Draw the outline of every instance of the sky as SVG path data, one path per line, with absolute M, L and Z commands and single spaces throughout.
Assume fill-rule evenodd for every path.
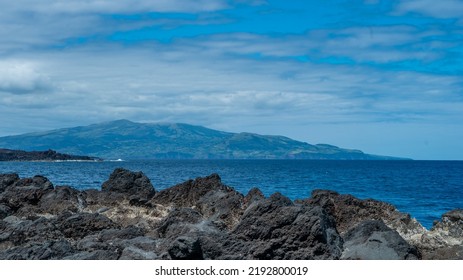
M 26 0 L 12 1 L 0 0 L 0 136 L 84 125 L 126 118 L 138 122 L 182 122 L 233 132 L 252 132 L 261 134 L 282 135 L 313 144 L 326 143 L 346 148 L 360 149 L 367 153 L 423 159 L 463 160 L 463 0 L 352 0 L 348 1 L 264 0 Z

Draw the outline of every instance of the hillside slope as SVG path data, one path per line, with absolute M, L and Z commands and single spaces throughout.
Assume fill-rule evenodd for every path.
M 87 155 L 107 159 L 162 159 L 167 158 L 178 159 L 339 159 L 343 160 L 366 159 L 397 159 L 393 158 L 366 154 L 358 150 L 343 149 L 338 147 L 324 144 L 313 145 L 281 136 L 269 136 L 250 133 L 233 133 L 214 130 L 199 126 L 177 123 L 137 123 L 126 120 L 119 120 L 98 124 L 11 136 L 0 137 L 0 148 L 15 149 L 31 151 L 52 149 L 62 153 Z

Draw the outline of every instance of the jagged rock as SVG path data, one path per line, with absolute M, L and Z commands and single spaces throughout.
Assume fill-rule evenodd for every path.
M 463 245 L 453 245 L 455 246 L 450 246 L 438 248 L 435 248 L 431 250 L 423 250 L 423 259 L 430 260 L 463 260 Z
M 0 193 L 4 191 L 6 188 L 10 186 L 16 182 L 20 180 L 18 174 L 0 174 Z
M 157 230 L 160 237 L 165 238 L 174 238 L 187 233 L 194 230 L 196 225 L 203 221 L 202 215 L 197 211 L 193 209 L 189 208 L 181 208 L 172 210 L 167 217 L 162 220 L 159 225 Z
M 197 178 L 194 180 L 189 180 L 183 183 L 161 191 L 156 194 L 155 199 L 158 203 L 165 204 L 170 204 L 174 205 L 178 207 L 190 207 L 194 206 L 197 201 L 203 196 L 209 192 L 219 189 L 226 188 L 226 190 L 232 190 L 221 184 L 220 176 L 217 174 L 213 174 L 203 178 Z
M 117 225 L 105 216 L 101 215 L 97 213 L 92 214 L 88 213 L 80 213 L 72 215 L 64 214 L 58 218 L 59 222 L 59 227 L 65 236 L 69 238 L 81 238 L 86 236 L 100 231 L 106 229 L 117 228 Z
M 171 258 L 175 260 L 198 260 L 203 259 L 203 255 L 199 239 L 188 236 L 180 236 L 172 242 L 171 246 L 168 248 L 168 252 Z
M 114 192 L 136 197 L 149 198 L 156 192 L 150 181 L 148 177 L 141 172 L 134 172 L 121 168 L 116 168 L 110 176 L 109 180 L 103 183 L 102 187 L 102 191 L 107 192 Z
M 2 203 L 0 203 L 0 219 L 2 219 L 12 214 L 13 212 L 11 208 L 9 206 Z
M 3 193 L 0 193 L 0 201 L 7 205 L 15 211 L 20 208 L 24 206 L 31 205 L 37 205 L 42 197 L 44 195 L 49 192 L 53 190 L 53 184 L 45 177 L 37 175 L 32 178 L 26 178 L 15 181 L 15 182 L 7 187 L 6 188 Z M 13 179 L 14 181 L 14 174 Z
M 41 212 L 56 215 L 60 214 L 64 212 L 71 212 L 75 213 L 83 209 L 84 204 L 82 198 L 80 197 L 81 193 L 79 191 L 68 186 L 57 186 L 55 189 L 49 192 L 42 196 L 38 205 Z
M 247 252 L 233 250 L 240 246 L 232 246 L 243 242 L 229 235 L 227 228 L 223 226 L 220 222 L 208 220 L 204 220 L 200 213 L 190 208 L 182 208 L 173 210 L 159 225 L 158 230 L 158 236 L 162 238 L 157 248 L 158 255 L 162 256 L 165 251 L 170 252 L 163 258 L 174 259 L 218 259 L 232 256 L 247 255 Z M 247 246 L 241 246 L 240 249 L 246 250 Z
M 223 185 L 218 174 L 213 174 L 203 178 L 197 178 L 158 192 L 153 199 L 154 203 L 165 205 L 170 205 L 174 207 L 188 207 L 197 209 L 204 217 L 214 220 L 220 219 L 230 228 L 234 226 L 237 222 L 242 213 L 243 209 L 242 205 L 244 197 L 229 186 Z
M 88 208 L 94 212 L 101 212 L 100 208 L 116 207 L 126 200 L 127 200 L 127 196 L 124 194 L 116 192 L 105 192 L 93 189 L 91 189 L 82 191 L 81 197 L 82 201 L 86 208 Z
M 350 195 L 342 195 L 336 192 L 327 190 L 314 190 L 310 198 L 299 202 L 306 204 L 320 206 L 326 210 L 328 214 L 332 215 L 335 218 L 337 231 L 342 235 L 362 222 L 369 220 L 381 220 L 389 227 L 397 231 L 405 239 L 411 243 L 416 244 L 421 236 L 427 230 L 408 214 L 399 212 L 393 205 L 384 202 L 371 199 L 362 200 Z
M 261 190 L 260 190 L 257 188 L 252 188 L 244 198 L 244 202 L 246 205 L 250 205 L 255 202 L 260 201 L 265 199 L 265 197 Z
M 63 239 L 64 237 L 62 233 L 58 228 L 54 220 L 41 217 L 33 221 L 29 220 L 24 220 L 12 219 L 12 217 L 6 221 L 9 221 L 9 228 L 6 229 L 5 232 L 11 232 L 11 233 L 8 239 L 10 241 L 15 245 L 21 245 L 26 243 L 35 242 L 43 242 L 53 240 Z
M 259 202 L 246 210 L 240 222 L 233 231 L 233 234 L 249 242 L 252 247 L 253 253 L 253 257 L 259 259 L 335 259 L 340 257 L 342 245 L 342 241 L 335 227 L 334 221 L 321 207 L 309 207 L 301 205 L 295 205 L 287 198 L 278 193 L 276 193 L 266 200 Z
M 434 225 L 433 230 L 442 229 L 448 230 L 448 236 L 462 240 L 463 240 L 463 210 L 461 209 L 457 209 L 450 211 L 442 215 L 442 222 L 438 223 Z
M 463 209 L 456 209 L 443 214 L 441 221 L 435 223 L 431 230 L 422 235 L 419 246 L 423 253 L 423 258 L 428 259 L 437 259 L 444 257 L 447 259 L 463 259 L 463 255 L 461 249 L 463 246 Z
M 75 244 L 76 249 L 80 251 L 85 251 L 89 252 L 98 251 L 109 251 L 119 255 L 120 253 L 120 249 L 117 245 L 116 247 L 113 242 L 102 242 L 99 238 L 97 232 L 96 234 L 88 235 L 81 239 L 78 239 L 76 243 Z
M 102 242 L 106 242 L 119 239 L 120 240 L 126 240 L 135 238 L 144 235 L 144 233 L 142 229 L 135 227 L 127 227 L 129 228 L 117 229 L 112 228 L 110 229 L 105 229 L 98 233 L 98 239 L 102 241 Z
M 134 247 L 144 251 L 150 252 L 154 252 L 157 250 L 159 241 L 158 239 L 154 239 L 146 236 L 141 236 L 126 240 L 123 240 L 121 243 L 123 247 Z
M 421 256 L 416 247 L 409 244 L 395 231 L 386 226 L 382 221 L 376 220 L 372 220 L 368 221 L 364 221 L 348 232 L 346 234 L 344 238 L 344 249 L 341 258 L 346 259 L 375 260 L 407 260 L 420 259 Z
M 23 247 L 16 247 L 0 252 L 0 259 L 7 260 L 50 260 L 54 259 L 56 260 L 63 259 L 74 252 L 69 242 L 65 240 L 60 240 L 56 241 L 48 241 L 40 243 L 30 243 Z

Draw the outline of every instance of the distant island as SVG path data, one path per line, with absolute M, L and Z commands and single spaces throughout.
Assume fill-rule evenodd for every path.
M 326 160 L 397 160 L 402 158 L 366 154 L 359 150 L 346 149 L 326 144 L 318 144 L 314 145 L 294 140 L 284 136 L 262 135 L 251 133 L 234 133 L 215 130 L 200 126 L 178 123 L 138 123 L 125 120 L 117 120 L 93 125 L 59 129 L 48 131 L 31 133 L 13 136 L 0 137 L 0 148 L 32 151 L 53 149 L 62 153 L 73 154 L 79 154 L 106 159 L 231 159 L 303 159 Z
M 81 156 L 71 155 L 59 153 L 53 150 L 41 151 L 33 151 L 29 152 L 21 150 L 0 149 L 0 161 L 94 161 L 99 160 L 98 158 L 86 156 Z

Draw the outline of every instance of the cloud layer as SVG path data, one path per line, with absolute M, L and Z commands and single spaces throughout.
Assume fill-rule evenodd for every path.
M 250 131 L 268 134 L 282 134 L 310 142 L 325 142 L 355 148 L 368 147 L 367 151 L 399 156 L 420 157 L 422 149 L 403 154 L 404 147 L 386 145 L 395 138 L 384 128 L 409 134 L 401 138 L 407 143 L 419 142 L 428 134 L 424 128 L 453 127 L 440 135 L 451 138 L 456 125 L 463 123 L 462 47 L 463 26 L 452 20 L 460 10 L 460 1 L 444 0 L 438 9 L 430 10 L 426 0 L 398 1 L 386 7 L 387 12 L 379 15 L 366 14 L 361 10 L 382 5 L 383 1 L 370 1 L 357 7 L 356 20 L 319 24 L 308 20 L 302 32 L 266 32 L 265 20 L 282 17 L 281 25 L 286 24 L 293 10 L 285 10 L 281 1 L 68 1 L 48 0 L 23 3 L 0 1 L 0 124 L 0 136 L 70 126 L 81 125 L 122 118 L 138 121 L 188 122 L 231 131 Z M 335 135 L 333 131 L 351 130 L 350 135 Z M 331 16 L 328 6 L 319 10 Z M 375 143 L 376 135 L 386 143 Z M 362 134 L 369 135 L 371 141 L 362 139 Z M 345 9 L 339 2 L 337 9 Z

